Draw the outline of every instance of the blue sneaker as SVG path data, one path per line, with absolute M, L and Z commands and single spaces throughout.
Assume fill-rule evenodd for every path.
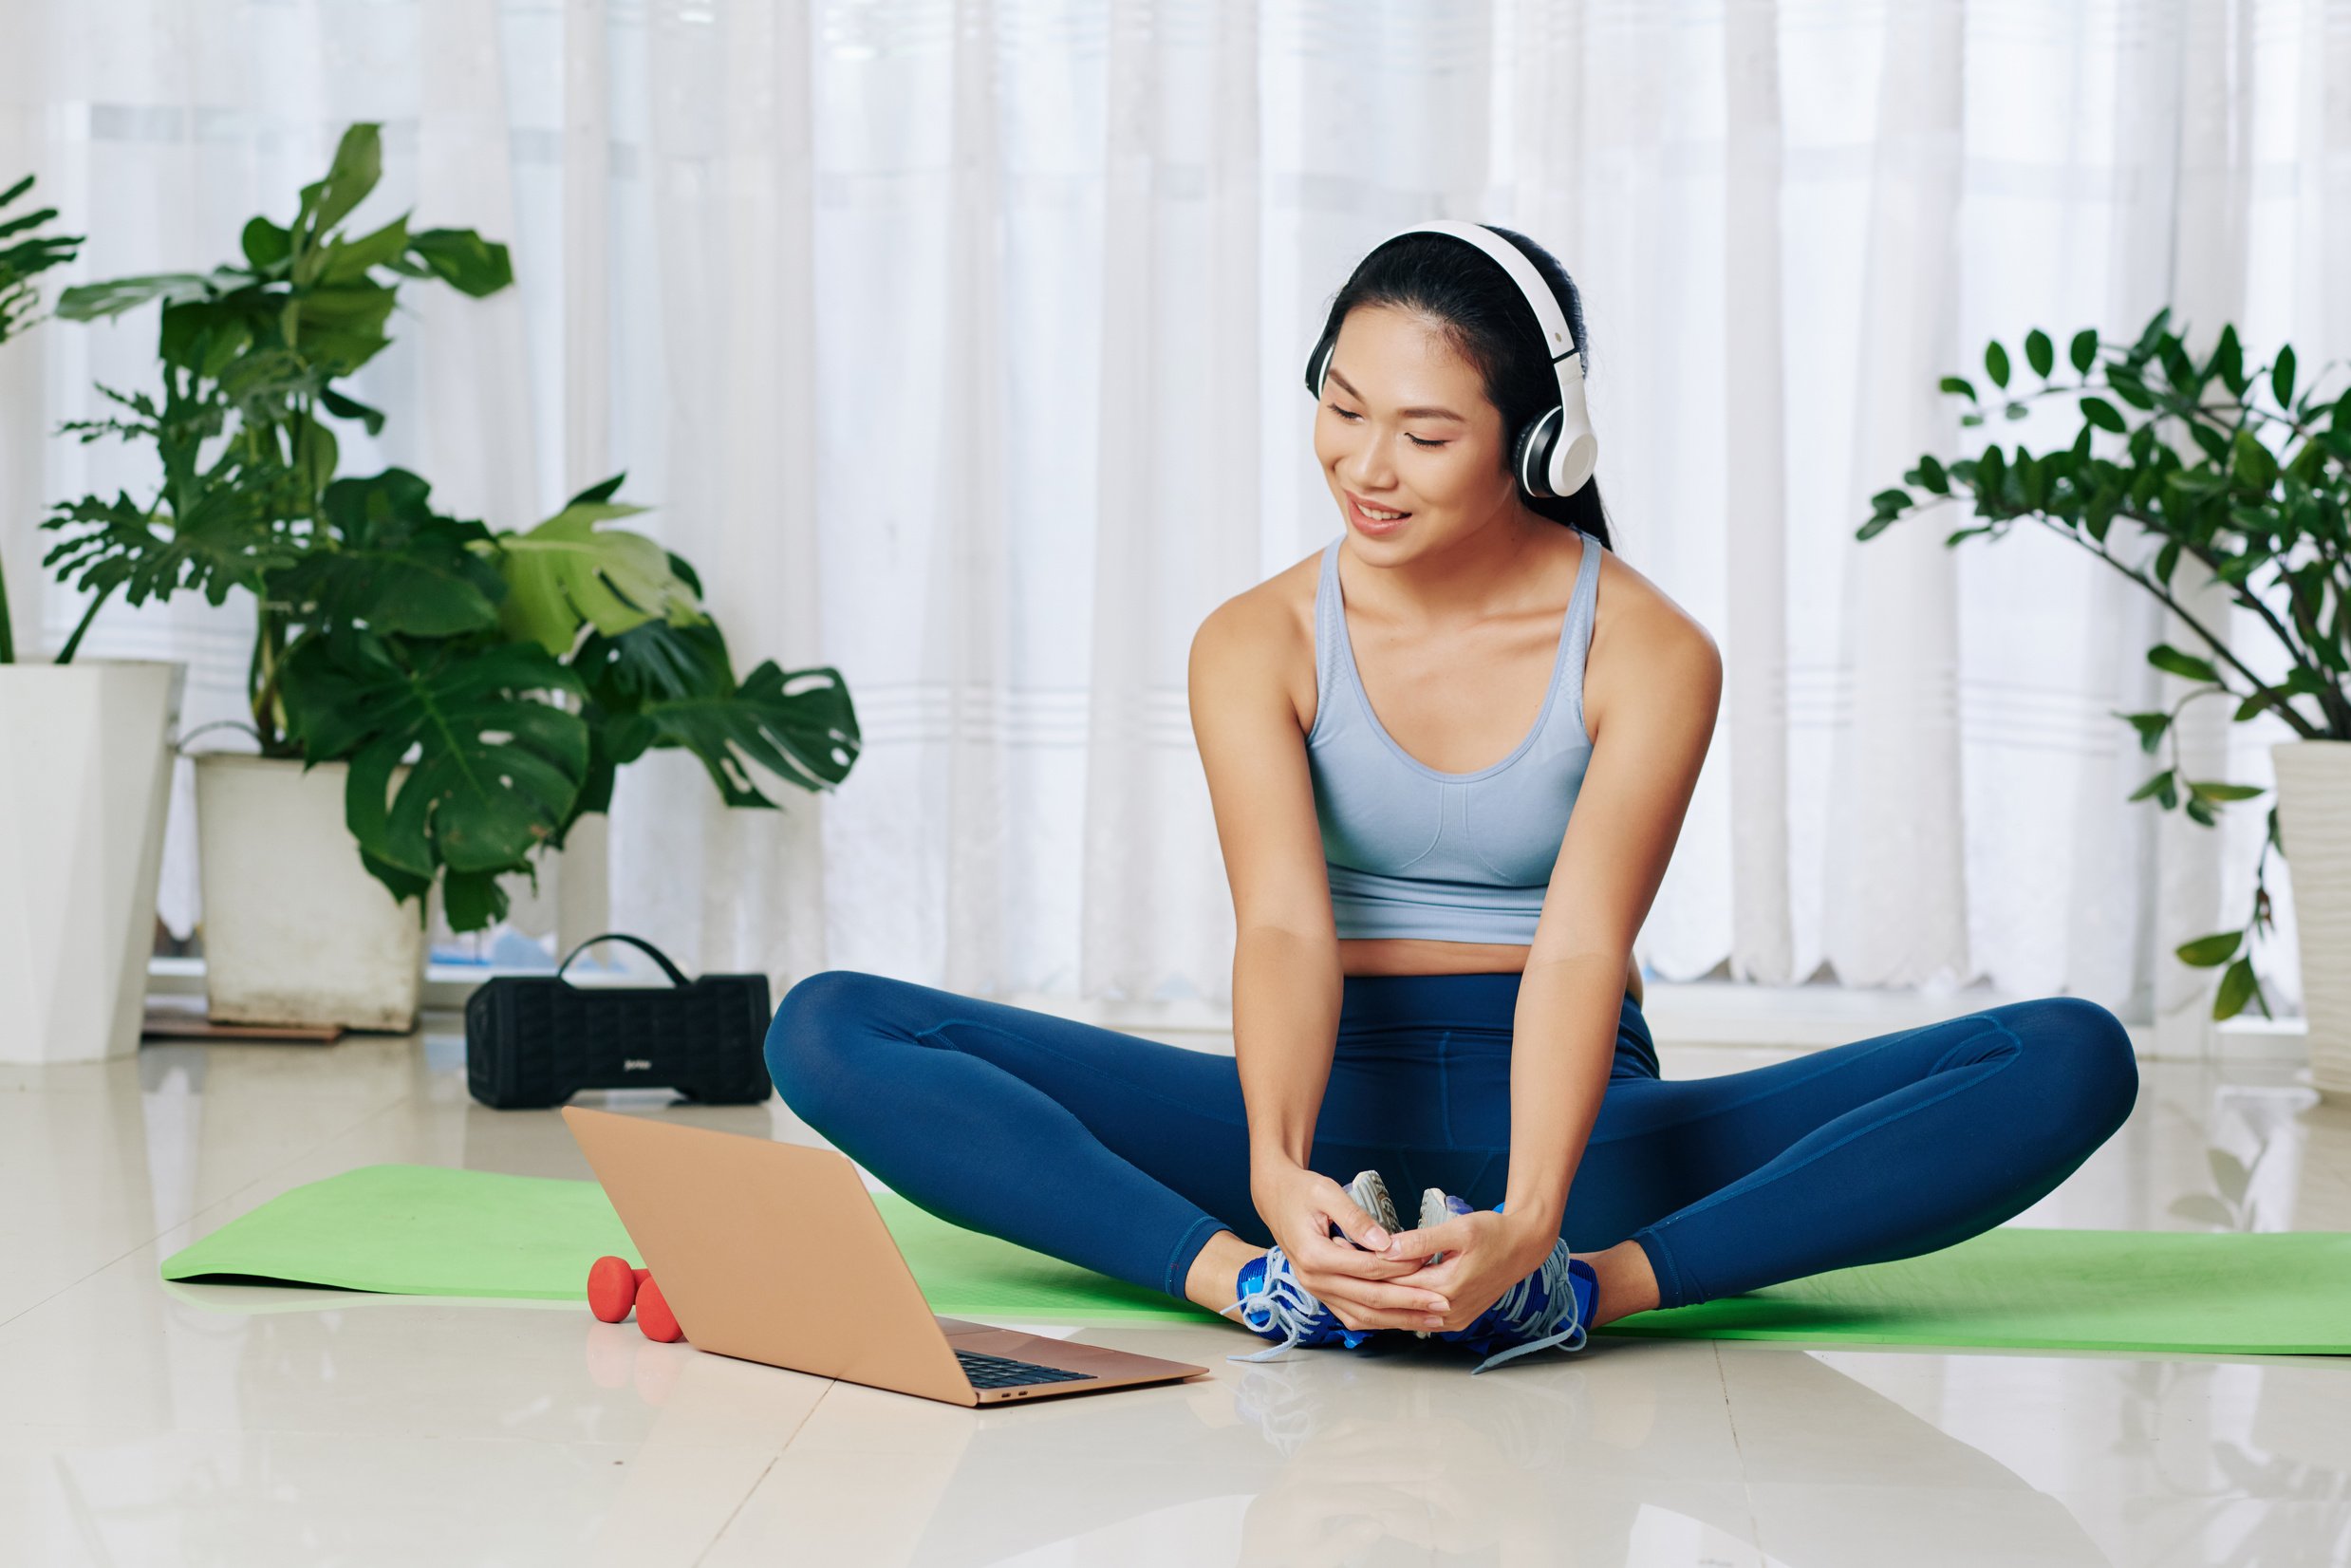
M 1299 1346 L 1315 1348 L 1336 1343 L 1352 1350 L 1367 1342 L 1376 1330 L 1347 1328 L 1331 1310 L 1297 1280 L 1286 1254 L 1278 1244 L 1240 1270 L 1237 1301 L 1222 1310 L 1228 1315 L 1238 1310 L 1243 1325 L 1277 1343 L 1268 1351 L 1227 1356 L 1232 1360 L 1262 1361 Z M 1396 1209 L 1381 1177 L 1374 1169 L 1359 1173 L 1348 1187 L 1350 1197 L 1391 1235 L 1398 1229 Z
M 1583 1349 L 1596 1297 L 1597 1276 L 1587 1262 L 1570 1256 L 1568 1241 L 1562 1237 L 1538 1269 L 1504 1292 L 1500 1299 L 1464 1329 L 1436 1331 L 1436 1338 L 1465 1344 L 1484 1357 L 1472 1371 L 1479 1373 L 1524 1355 L 1554 1347 L 1572 1352 Z M 1444 1199 L 1447 1210 L 1460 1200 Z
M 1348 1329 L 1332 1311 L 1296 1280 L 1289 1259 L 1278 1243 L 1265 1254 L 1244 1265 L 1239 1275 L 1237 1301 L 1222 1311 L 1228 1315 L 1238 1311 L 1241 1322 L 1257 1334 L 1278 1342 L 1270 1349 L 1247 1354 L 1233 1353 L 1228 1360 L 1263 1361 L 1298 1346 L 1314 1348 L 1336 1343 L 1353 1350 L 1368 1340 L 1372 1331 Z

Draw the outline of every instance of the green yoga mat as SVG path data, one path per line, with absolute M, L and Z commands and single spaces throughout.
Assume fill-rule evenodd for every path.
M 1823 1343 L 2063 1349 L 2196 1353 L 2351 1353 L 2351 1232 L 2230 1234 L 2002 1227 L 1921 1258 L 1839 1270 L 1692 1307 L 1634 1315 L 1596 1331 L 1603 1335 L 1783 1339 Z M 588 1264 L 605 1253 L 638 1256 L 597 1184 L 411 1166 L 375 1166 L 291 1189 L 164 1260 L 163 1279 L 263 1280 L 407 1295 L 582 1299 Z M 938 1220 L 889 1194 L 875 1199 L 935 1311 L 948 1315 L 1043 1322 L 1205 1321 L 1204 1311 Z
M 383 1294 L 584 1300 L 587 1271 L 596 1258 L 611 1253 L 640 1263 L 640 1255 L 598 1184 L 409 1165 L 379 1165 L 289 1189 L 165 1260 L 161 1278 L 183 1282 L 215 1279 L 327 1286 Z M 874 1199 L 936 1313 L 1047 1322 L 1200 1321 L 1211 1315 L 1183 1302 L 941 1221 L 893 1194 L 876 1193 Z

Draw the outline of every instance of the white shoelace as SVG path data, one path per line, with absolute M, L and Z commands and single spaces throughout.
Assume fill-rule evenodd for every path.
M 1290 1274 L 1289 1260 L 1278 1244 L 1268 1250 L 1260 1289 L 1243 1293 L 1239 1299 L 1220 1312 L 1226 1316 L 1240 1310 L 1243 1324 L 1259 1334 L 1274 1330 L 1284 1335 L 1283 1342 L 1256 1353 L 1228 1354 L 1228 1359 L 1239 1361 L 1263 1361 L 1287 1353 L 1319 1325 L 1318 1320 L 1328 1310 Z M 1270 1318 L 1264 1330 L 1248 1321 L 1248 1314 L 1262 1311 Z
M 1550 1292 L 1540 1311 L 1523 1328 L 1539 1336 L 1488 1356 L 1473 1369 L 1473 1375 L 1527 1354 L 1559 1345 L 1572 1352 L 1582 1349 L 1586 1339 L 1569 1270 L 1569 1250 L 1563 1239 L 1537 1271 L 1506 1290 L 1494 1308 L 1503 1319 L 1516 1326 L 1519 1314 L 1525 1310 L 1536 1281 L 1539 1279 Z

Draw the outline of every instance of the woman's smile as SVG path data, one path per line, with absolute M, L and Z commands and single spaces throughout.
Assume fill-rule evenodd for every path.
M 1392 532 L 1413 514 L 1409 511 L 1375 506 L 1352 491 L 1342 491 L 1347 497 L 1351 522 L 1359 532 L 1374 535 L 1383 535 Z

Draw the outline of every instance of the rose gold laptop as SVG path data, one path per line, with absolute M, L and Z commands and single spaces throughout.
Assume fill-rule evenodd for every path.
M 1177 1380 L 1206 1372 L 1203 1367 L 934 1315 L 850 1160 L 842 1153 L 643 1117 L 567 1107 L 561 1111 L 692 1346 L 703 1351 L 965 1406 L 1046 1398 Z

